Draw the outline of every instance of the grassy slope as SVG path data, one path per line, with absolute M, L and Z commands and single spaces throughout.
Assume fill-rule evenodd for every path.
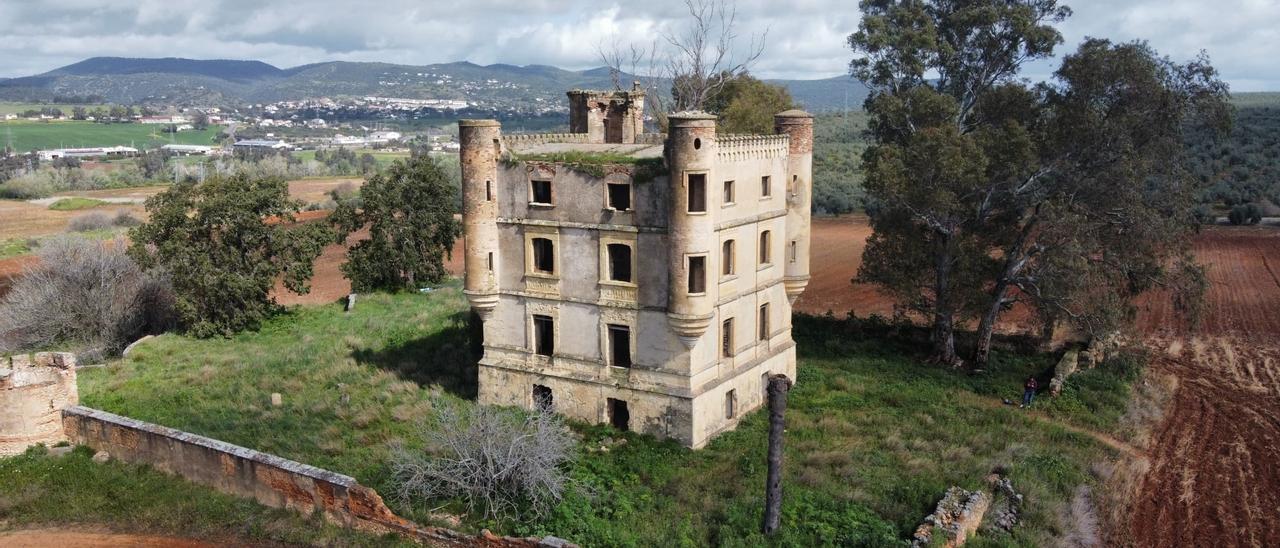
M 0 460 L 0 531 L 72 523 L 93 526 L 104 524 L 120 532 L 170 534 L 185 537 L 224 541 L 229 545 L 246 541 L 314 545 L 369 546 L 412 545 L 393 537 L 376 537 L 342 529 L 326 522 L 319 516 L 304 517 L 295 512 L 266 508 L 248 500 L 223 494 L 144 467 L 113 461 L 103 464 L 94 463 L 89 448 L 78 448 L 70 455 L 59 458 L 48 457 L 42 448 L 33 448 L 23 455 Z
M 835 320 L 811 318 L 796 321 L 802 357 L 788 417 L 786 525 L 777 545 L 876 544 L 907 536 L 950 484 L 975 487 L 994 466 L 1006 466 L 1027 497 L 1026 524 L 1012 535 L 981 539 L 974 545 L 1042 545 L 1059 532 L 1058 515 L 1076 485 L 1093 482 L 1087 466 L 1109 452 L 1094 440 L 997 403 L 1000 397 L 1017 397 L 1021 377 L 1048 368 L 1051 359 L 998 355 L 994 374 L 968 377 L 918 364 L 911 347 L 886 343 Z M 296 311 L 270 322 L 262 331 L 228 339 L 195 340 L 169 334 L 139 347 L 129 359 L 81 375 L 81 393 L 84 404 L 233 442 L 346 473 L 385 493 L 391 486 L 385 459 L 390 440 L 421 443 L 412 422 L 430 410 L 433 395 L 473 397 L 475 388 L 462 317 L 466 303 L 455 287 L 426 295 L 364 295 L 351 315 L 332 305 Z M 767 417 L 756 411 L 740 427 L 698 452 L 635 435 L 606 453 L 586 453 L 573 472 L 596 495 L 572 497 L 541 522 L 501 526 L 507 533 L 554 533 L 588 545 L 757 544 Z M 1081 386 L 1040 411 L 1085 427 L 1113 428 L 1129 388 L 1120 373 L 1085 372 Z M 580 426 L 579 431 L 592 446 L 618 434 L 606 428 Z M 285 395 L 282 408 L 268 404 L 272 391 Z M 390 502 L 410 518 L 424 519 L 424 514 Z
M 73 211 L 93 208 L 108 203 L 97 199 L 78 197 L 71 197 L 57 200 L 49 206 L 49 210 L 60 211 Z
M 220 126 L 213 126 L 203 131 L 185 131 L 174 134 L 164 134 L 159 131 L 165 126 L 158 124 L 100 124 L 92 122 L 70 121 L 39 122 L 34 121 L 17 120 L 0 122 L 0 144 L 12 143 L 14 150 L 23 151 L 42 149 L 107 146 L 152 147 L 170 143 L 183 144 L 214 145 L 213 137 L 219 134 Z

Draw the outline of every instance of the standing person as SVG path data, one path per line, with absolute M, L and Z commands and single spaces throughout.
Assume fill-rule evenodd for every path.
M 1024 383 L 1024 391 L 1021 408 L 1025 408 L 1031 406 L 1033 400 L 1037 389 L 1038 389 L 1038 383 L 1034 376 L 1029 376 Z

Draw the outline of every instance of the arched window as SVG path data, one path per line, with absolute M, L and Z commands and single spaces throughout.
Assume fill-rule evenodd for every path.
M 760 233 L 759 252 L 759 263 L 763 265 L 771 263 L 771 232 L 767 230 Z
M 722 275 L 727 276 L 733 275 L 735 272 L 735 240 L 727 240 L 723 243 L 722 256 Z

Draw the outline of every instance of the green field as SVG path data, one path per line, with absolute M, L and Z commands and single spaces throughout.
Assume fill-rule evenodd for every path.
M 1027 499 L 1020 526 L 1011 533 L 979 535 L 970 546 L 1040 546 L 1052 544 L 1066 529 L 1064 513 L 1078 485 L 1098 485 L 1089 467 L 1115 453 L 1078 429 L 1115 430 L 1135 369 L 1120 362 L 1079 374 L 1059 399 L 1039 401 L 1034 412 L 999 404 L 1002 397 L 1017 398 L 1023 377 L 1050 368 L 1053 357 L 997 353 L 988 375 L 966 375 L 925 365 L 916 345 L 897 342 L 848 322 L 827 318 L 796 317 L 796 336 L 800 351 L 798 385 L 791 395 L 786 446 L 784 528 L 770 543 L 758 535 L 767 423 L 764 412 L 752 412 L 737 428 L 698 451 L 601 426 L 574 425 L 584 448 L 614 443 L 608 452 L 585 452 L 570 472 L 581 488 L 543 519 L 518 523 L 487 523 L 468 517 L 463 526 L 520 535 L 555 534 L 587 546 L 758 546 L 883 545 L 904 539 L 952 484 L 975 489 L 993 468 L 1004 468 Z M 476 396 L 475 358 L 465 322 L 467 303 L 453 282 L 432 294 L 363 295 L 356 310 L 346 314 L 338 304 L 295 309 L 266 323 L 259 332 L 205 340 L 167 334 L 138 347 L 129 358 L 81 373 L 81 399 L 86 405 L 224 440 L 348 474 L 388 495 L 394 486 L 387 460 L 390 444 L 399 439 L 412 448 L 425 444 L 415 423 L 430 413 L 438 398 L 469 401 Z M 446 501 L 399 501 L 389 496 L 388 503 L 405 517 L 426 522 L 430 508 L 458 509 Z M 281 408 L 269 404 L 272 392 L 284 394 Z
M 221 130 L 221 126 L 214 126 L 202 131 L 186 131 L 175 134 L 164 134 L 159 131 L 165 126 L 158 124 L 102 124 L 78 121 L 59 121 L 45 122 L 22 120 L 0 122 L 0 146 L 10 145 L 17 151 L 63 148 L 111 146 L 130 146 L 138 148 L 149 148 L 171 143 L 181 144 L 214 145 L 213 139 Z
M 358 156 L 368 153 L 374 156 L 378 163 L 379 168 L 385 168 L 395 161 L 409 158 L 409 152 L 386 152 L 373 149 L 351 149 Z M 304 161 L 315 159 L 316 150 L 301 150 L 293 152 L 293 156 Z

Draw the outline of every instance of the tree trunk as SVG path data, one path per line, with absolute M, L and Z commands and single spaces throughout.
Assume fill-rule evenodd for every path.
M 1011 280 L 1020 275 L 1029 258 L 1029 253 L 1024 249 L 1036 222 L 1036 217 L 1032 217 L 1023 227 L 1012 247 L 1005 252 L 1005 263 L 1000 276 L 996 279 L 991 302 L 978 327 L 976 347 L 971 366 L 976 368 L 985 366 L 989 360 L 994 329 L 1003 305 Z
M 950 248 L 951 236 L 939 234 L 935 247 L 935 300 L 934 321 L 932 337 L 934 361 L 945 365 L 954 365 L 959 360 L 955 350 L 954 333 L 954 311 L 951 304 L 950 279 L 952 264 L 952 252 Z
M 770 421 L 767 456 L 767 473 L 764 516 L 762 530 L 765 535 L 772 535 L 780 526 L 782 491 L 783 438 L 785 426 L 784 416 L 787 400 L 787 394 L 792 382 L 783 374 L 769 376 L 767 389 L 769 416 Z

